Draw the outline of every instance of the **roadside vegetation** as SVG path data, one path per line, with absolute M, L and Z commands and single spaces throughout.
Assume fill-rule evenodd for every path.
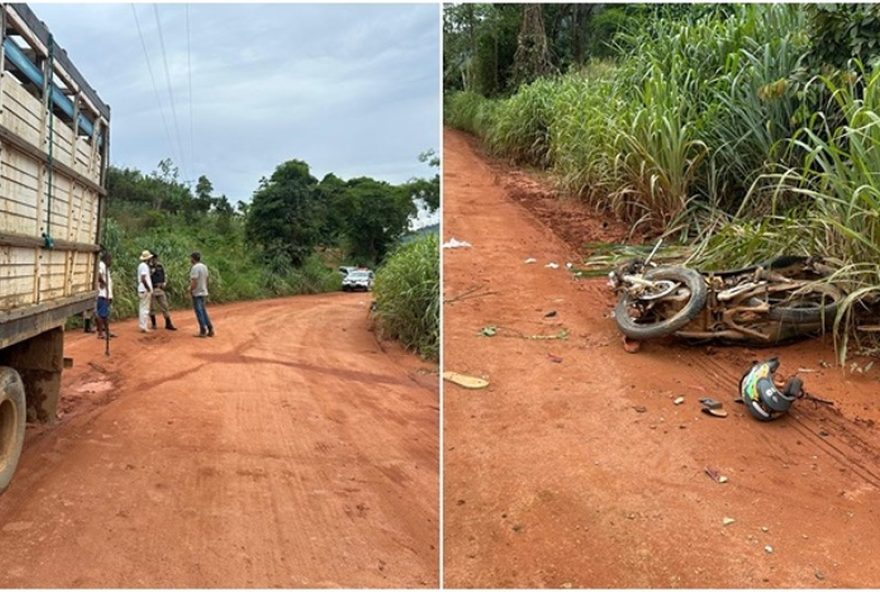
M 880 9 L 875 5 L 760 5 L 620 5 L 450 6 L 445 9 L 445 119 L 448 125 L 479 135 L 490 152 L 520 164 L 549 170 L 561 189 L 631 224 L 641 235 L 689 246 L 690 263 L 709 268 L 755 263 L 782 254 L 821 255 L 839 269 L 833 280 L 850 293 L 835 323 L 836 341 L 843 359 L 857 315 L 880 298 L 880 72 Z
M 158 255 L 166 269 L 169 301 L 175 307 L 189 307 L 189 254 L 198 249 L 211 274 L 211 300 L 218 303 L 339 290 L 342 278 L 337 270 L 340 265 L 375 266 L 383 262 L 387 254 L 408 232 L 410 220 L 420 205 L 435 211 L 439 203 L 439 179 L 416 179 L 396 186 L 366 177 L 345 181 L 331 174 L 319 181 L 313 177 L 306 162 L 294 160 L 280 164 L 268 179 L 262 179 L 250 202 L 239 202 L 234 208 L 225 195 L 215 195 L 210 179 L 202 175 L 193 188 L 179 180 L 178 171 L 170 160 L 164 160 L 150 175 L 134 169 L 110 167 L 107 180 L 109 209 L 102 233 L 102 244 L 113 256 L 114 299 L 113 316 L 118 319 L 136 315 L 138 302 L 135 275 L 140 253 L 146 249 Z
M 417 352 L 424 358 L 437 361 L 439 356 L 440 266 L 439 242 L 437 233 L 429 233 L 402 245 L 393 252 L 376 274 L 374 290 L 376 307 L 374 313 L 377 327 L 382 335 L 399 340 L 406 348 Z

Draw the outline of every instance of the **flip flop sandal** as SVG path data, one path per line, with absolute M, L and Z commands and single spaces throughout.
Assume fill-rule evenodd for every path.
M 464 388 L 471 389 L 480 389 L 485 388 L 489 385 L 489 381 L 476 377 L 466 375 L 450 371 L 446 371 L 442 374 L 444 379 Z
M 702 407 L 702 412 L 708 415 L 715 417 L 724 418 L 728 416 L 727 410 L 716 408 Z
M 705 408 L 710 409 L 719 409 L 723 407 L 722 403 L 714 399 L 710 398 L 701 398 L 699 401 Z

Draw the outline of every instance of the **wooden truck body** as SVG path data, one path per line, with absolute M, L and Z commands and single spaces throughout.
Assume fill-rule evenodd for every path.
M 15 400 L 22 385 L 26 396 L 26 414 L 34 421 L 52 421 L 55 417 L 63 358 L 63 327 L 68 317 L 95 308 L 96 274 L 105 191 L 104 187 L 109 145 L 109 110 L 56 43 L 47 28 L 25 4 L 0 4 L 0 249 L 0 492 L 5 487 L 4 474 L 16 463 L 23 435 L 9 431 L 23 428 L 21 405 Z

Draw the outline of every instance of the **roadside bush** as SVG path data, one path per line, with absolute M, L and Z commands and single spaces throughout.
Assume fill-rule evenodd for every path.
M 375 314 L 377 325 L 381 335 L 399 340 L 408 349 L 416 351 L 425 358 L 436 361 L 439 356 L 439 328 L 440 294 L 439 276 L 440 264 L 438 235 L 432 233 L 419 238 L 398 248 L 377 271 L 374 289 L 376 305 Z
M 210 274 L 210 302 L 218 303 L 339 290 L 341 286 L 340 276 L 316 254 L 309 255 L 300 267 L 294 267 L 287 263 L 286 267 L 273 269 L 245 245 L 241 220 L 231 219 L 225 234 L 218 233 L 213 225 L 193 226 L 182 220 L 168 220 L 164 226 L 129 234 L 110 217 L 105 228 L 104 245 L 113 255 L 112 275 L 114 284 L 113 318 L 120 319 L 136 316 L 138 307 L 136 271 L 141 252 L 146 249 L 158 255 L 165 268 L 167 280 L 166 293 L 173 308 L 188 308 L 192 305 L 188 290 L 189 285 L 190 253 L 199 250 Z

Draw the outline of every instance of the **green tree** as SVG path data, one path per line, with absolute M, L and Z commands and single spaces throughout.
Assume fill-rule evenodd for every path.
M 380 263 L 388 251 L 406 231 L 409 219 L 417 211 L 406 186 L 393 186 L 385 182 L 363 177 L 349 180 L 339 202 L 345 222 L 345 234 L 349 243 L 350 254 L 359 263 Z
M 419 200 L 425 204 L 431 211 L 436 211 L 440 205 L 440 183 L 439 172 L 429 179 L 419 178 L 412 178 L 402 186 L 403 190 L 408 193 L 413 200 Z M 431 149 L 419 155 L 419 161 L 439 170 L 440 164 L 440 158 L 433 149 Z
M 284 260 L 298 267 L 313 250 L 319 239 L 322 224 L 320 206 L 317 193 L 317 180 L 310 174 L 308 164 L 299 160 L 290 160 L 278 166 L 269 179 L 262 179 L 250 205 L 246 221 L 246 235 L 249 242 L 258 247 L 265 259 L 272 261 Z
M 213 186 L 209 179 L 204 175 L 202 175 L 198 178 L 195 190 L 195 197 L 193 201 L 193 209 L 201 213 L 205 213 L 209 211 L 214 202 L 214 198 L 212 196 Z

